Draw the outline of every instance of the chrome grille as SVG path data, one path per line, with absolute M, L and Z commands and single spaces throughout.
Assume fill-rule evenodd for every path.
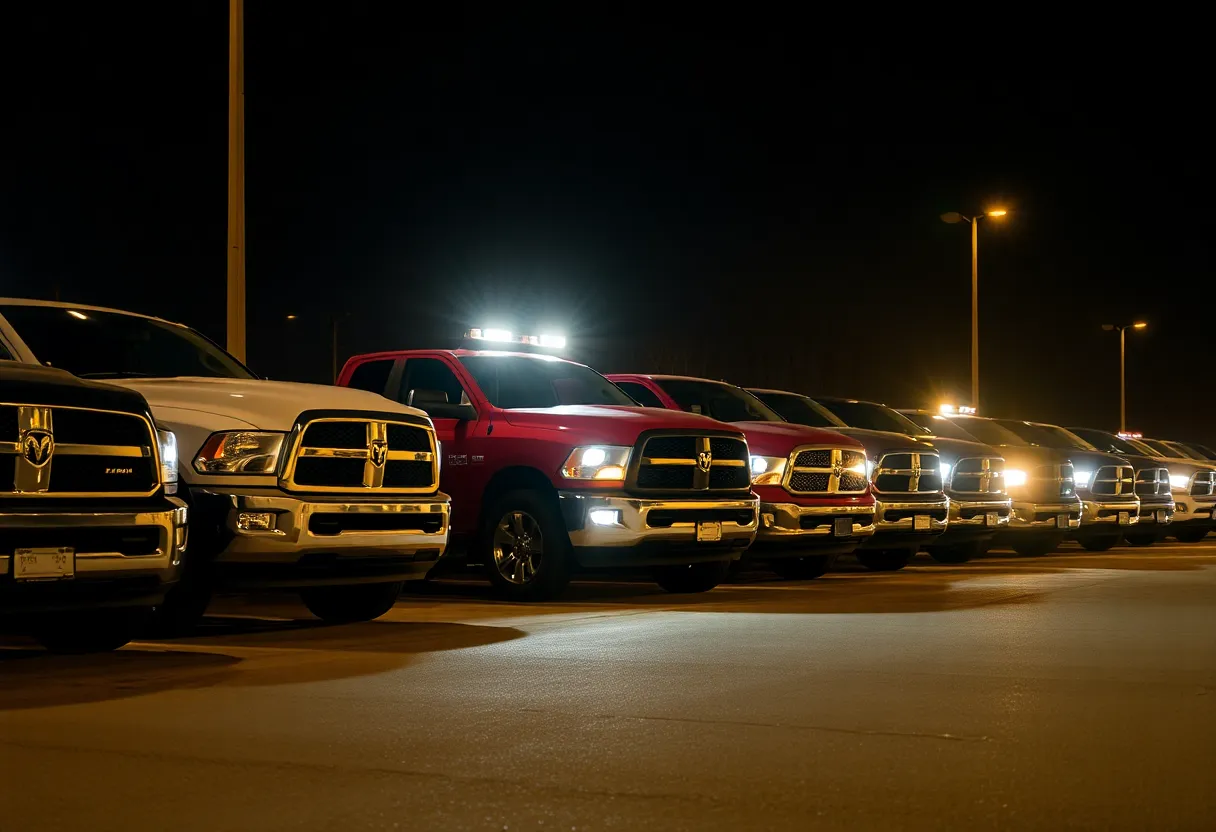
M 963 493 L 984 493 L 999 494 L 1005 490 L 1004 474 L 1005 462 L 1001 457 L 960 459 L 951 472 L 949 485 L 952 491 Z
M 786 472 L 784 485 L 787 491 L 796 494 L 859 494 L 865 492 L 867 483 L 865 474 L 866 456 L 863 450 L 850 448 L 797 448 L 790 456 L 792 463 Z
M 1031 493 L 1038 493 L 1049 494 L 1051 499 L 1059 497 L 1074 497 L 1076 493 L 1074 467 L 1070 464 L 1039 466 L 1031 471 L 1028 484 L 1031 488 Z
M 1092 494 L 1104 496 L 1116 496 L 1134 493 L 1135 489 L 1135 475 L 1132 467 L 1126 466 L 1102 466 L 1095 472 L 1090 489 Z
M 941 492 L 943 484 L 940 469 L 940 457 L 934 453 L 918 453 L 900 452 L 885 455 L 880 460 L 873 473 L 872 478 L 876 490 L 886 493 L 926 493 Z
M 144 497 L 153 495 L 160 486 L 159 452 L 153 428 L 148 419 L 138 414 L 81 408 L 0 403 L 0 457 L 12 457 L 12 463 L 0 461 L 0 495 L 18 497 Z
M 412 423 L 362 419 L 355 417 L 336 417 L 311 420 L 293 432 L 293 449 L 283 479 L 284 488 L 316 492 L 336 492 L 376 490 L 391 493 L 433 493 L 438 485 L 439 469 L 433 430 L 429 427 Z
M 1189 492 L 1190 496 L 1209 496 L 1216 492 L 1216 472 L 1212 471 L 1201 471 L 1193 475 Z
M 660 435 L 644 438 L 633 487 L 642 491 L 692 491 L 725 490 L 740 491 L 750 488 L 751 479 L 747 443 L 741 438 L 726 436 Z
M 1148 468 L 1136 471 L 1135 493 L 1140 497 L 1167 496 L 1171 493 L 1168 468 Z

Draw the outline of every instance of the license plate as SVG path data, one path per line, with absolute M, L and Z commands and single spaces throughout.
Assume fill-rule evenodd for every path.
M 17 581 L 50 580 L 61 580 L 73 578 L 75 573 L 75 554 L 72 548 L 19 548 L 14 551 L 15 556 L 13 578 Z
M 996 512 L 990 512 L 985 514 L 986 522 L 986 526 L 997 526 L 999 523 L 999 514 Z
M 1118 517 L 1118 525 L 1130 525 L 1131 521 L 1130 514 L 1129 512 L 1119 512 Z
M 698 522 L 696 528 L 696 540 L 699 542 L 713 542 L 721 540 L 722 534 L 722 526 L 720 521 L 712 521 L 710 522 Z
M 1057 527 L 1061 529 L 1067 529 L 1069 526 L 1069 515 L 1065 514 L 1062 514 L 1057 516 Z
M 1156 522 L 1160 524 L 1165 524 L 1169 522 L 1168 513 L 1166 509 L 1156 511 Z
M 845 517 L 834 519 L 834 535 L 838 537 L 847 537 L 852 535 L 852 529 L 853 523 L 852 518 Z
M 915 515 L 913 519 L 913 530 L 930 530 L 931 526 L 931 518 L 927 515 Z

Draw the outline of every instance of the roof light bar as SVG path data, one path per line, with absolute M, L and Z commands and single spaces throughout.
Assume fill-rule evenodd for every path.
M 1142 434 L 1138 432 L 1118 432 L 1118 437 L 1125 440 L 1130 439 L 1134 439 L 1138 440 L 1143 438 Z
M 515 336 L 509 330 L 489 328 L 481 329 L 474 328 L 467 331 L 465 337 L 471 340 L 518 343 L 545 348 L 556 349 L 563 349 L 567 342 L 565 336 L 548 334 Z

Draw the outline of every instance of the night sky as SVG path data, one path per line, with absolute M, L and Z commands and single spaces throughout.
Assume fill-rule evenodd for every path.
M 1147 433 L 1214 440 L 1210 209 L 1212 171 L 1203 52 L 1085 51 L 1072 42 L 966 55 L 939 47 L 826 49 L 831 39 L 773 25 L 706 35 L 639 27 L 558 31 L 494 24 L 479 32 L 437 31 L 351 3 L 315 8 L 253 2 L 245 12 L 249 364 L 274 379 L 328 380 L 330 313 L 342 312 L 341 354 L 399 347 L 453 346 L 467 326 L 566 331 L 575 354 L 603 371 L 673 371 L 912 406 L 965 397 L 969 387 L 970 229 L 940 222 L 942 212 L 1008 208 L 1009 217 L 980 227 L 982 407 L 987 414 L 1117 428 L 1119 339 L 1100 324 L 1145 319 L 1150 329 L 1128 335 L 1129 423 Z M 227 3 L 159 5 L 156 17 L 121 10 L 44 14 L 9 26 L 3 82 L 5 171 L 0 181 L 0 294 L 117 306 L 189 323 L 222 343 L 225 333 Z

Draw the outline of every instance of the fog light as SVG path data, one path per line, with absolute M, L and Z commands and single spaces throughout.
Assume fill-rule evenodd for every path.
M 599 526 L 611 526 L 620 524 L 620 512 L 617 510 L 599 509 L 593 509 L 587 513 L 592 524 Z
M 275 525 L 275 517 L 274 513 L 266 512 L 242 512 L 238 514 L 237 523 L 237 528 L 242 531 L 268 531 L 274 529 Z
M 761 515 L 762 523 L 765 528 L 772 528 L 775 524 L 775 515 L 772 513 L 762 513 Z
M 1186 503 L 1180 503 L 1176 502 L 1175 507 L 1175 511 L 1182 513 L 1188 513 L 1188 508 Z

